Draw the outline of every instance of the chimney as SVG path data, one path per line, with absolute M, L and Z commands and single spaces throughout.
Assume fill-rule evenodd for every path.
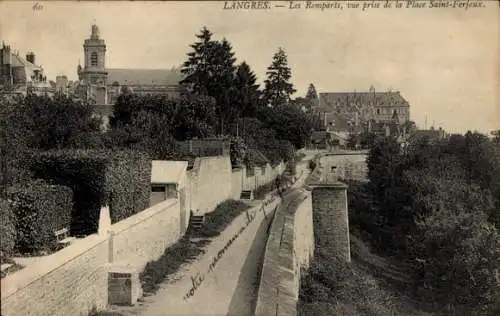
M 29 52 L 26 56 L 26 60 L 31 63 L 34 64 L 35 64 L 35 54 L 33 52 Z

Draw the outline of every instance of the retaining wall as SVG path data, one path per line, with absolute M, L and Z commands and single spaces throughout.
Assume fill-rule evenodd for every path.
M 311 196 L 310 192 L 301 191 L 290 197 L 290 203 L 285 202 L 277 211 L 271 227 L 270 234 L 267 244 L 258 294 L 255 316 L 277 315 L 290 316 L 296 315 L 296 307 L 299 292 L 301 273 L 307 270 L 314 251 L 314 238 Z
M 204 249 L 205 253 L 187 266 L 174 282 L 165 284 L 165 289 L 158 293 L 161 297 L 161 302 L 154 303 L 145 310 L 143 315 L 165 315 L 166 311 L 174 311 L 174 315 L 250 315 L 240 310 L 235 312 L 234 308 L 242 308 L 241 304 L 237 304 L 234 300 L 236 290 L 240 287 L 252 287 L 252 284 L 242 284 L 241 276 L 245 273 L 244 268 L 246 263 L 256 259 L 247 257 L 256 255 L 256 249 L 252 249 L 258 239 L 266 238 L 266 229 L 269 225 L 276 207 L 280 201 L 278 197 L 267 198 L 266 203 L 260 203 L 234 219 L 231 224 Z M 250 297 L 244 297 L 244 303 L 248 305 Z
M 118 261 L 125 261 L 139 267 L 144 266 L 147 262 L 158 259 L 168 245 L 175 243 L 180 237 L 180 229 L 179 202 L 175 200 L 167 200 L 110 226 L 110 232 L 114 232 L 115 238 L 110 238 L 114 233 L 94 234 L 82 239 L 78 239 L 71 245 L 49 256 L 41 257 L 38 262 L 31 264 L 1 280 L 1 310 L 3 316 L 15 316 L 22 315 L 41 316 L 52 315 L 57 316 L 78 315 L 87 316 L 89 312 L 94 306 L 98 309 L 102 309 L 106 307 L 108 299 L 108 272 L 110 267 Z
M 232 194 L 232 171 L 230 157 L 203 157 L 201 158 L 196 158 L 193 168 L 188 171 L 188 177 L 190 196 L 189 206 L 194 215 L 202 215 L 207 213 L 213 211 L 218 204 L 223 201 L 230 198 Z
M 359 153 L 339 154 L 326 154 L 321 157 L 321 163 L 325 170 L 325 177 L 329 179 L 328 182 L 334 182 L 338 179 L 349 179 L 362 181 L 367 180 L 368 170 L 366 160 L 368 156 L 364 151 Z M 332 166 L 336 167 L 332 173 Z

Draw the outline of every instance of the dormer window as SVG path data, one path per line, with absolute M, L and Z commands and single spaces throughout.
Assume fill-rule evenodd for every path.
M 91 55 L 91 66 L 93 66 L 97 67 L 98 65 L 98 57 L 96 52 L 93 52 Z

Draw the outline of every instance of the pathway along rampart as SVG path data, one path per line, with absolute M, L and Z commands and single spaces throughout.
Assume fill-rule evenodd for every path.
M 322 155 L 318 155 L 314 159 L 316 166 L 306 181 L 305 189 L 298 189 L 285 196 L 283 205 L 277 209 L 271 227 L 266 249 L 256 307 L 255 315 L 260 316 L 272 315 L 281 316 L 292 316 L 297 314 L 297 306 L 301 274 L 306 273 L 315 252 L 315 247 L 321 248 L 326 247 L 335 249 L 335 253 L 345 261 L 350 261 L 349 234 L 347 203 L 347 186 L 324 175 L 328 172 L 322 163 Z M 323 231 L 329 231 L 325 236 L 315 236 L 315 230 L 321 226 Z

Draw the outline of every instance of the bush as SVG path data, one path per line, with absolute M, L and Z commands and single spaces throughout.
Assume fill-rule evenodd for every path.
M 15 229 L 17 233 L 16 242 L 16 246 L 21 253 L 53 249 L 56 245 L 55 231 L 70 226 L 71 220 L 72 202 L 73 194 L 70 188 L 59 185 L 52 185 L 42 180 L 35 180 L 25 183 L 21 183 L 8 188 L 7 193 L 10 205 L 12 209 L 15 219 Z
M 235 137 L 231 139 L 230 148 L 230 157 L 232 165 L 233 168 L 240 167 L 243 165 L 247 150 L 247 147 L 243 139 L 239 137 Z
M 3 263 L 4 259 L 11 255 L 15 247 L 16 233 L 14 222 L 14 216 L 11 208 L 9 204 L 6 200 L 0 199 L 0 262 Z
M 37 178 L 49 179 L 58 184 L 67 185 L 73 188 L 75 202 L 71 229 L 73 234 L 87 235 L 97 232 L 100 208 L 105 205 L 109 205 L 112 224 L 122 220 L 149 207 L 151 164 L 149 157 L 141 152 L 127 151 L 95 150 L 62 150 L 39 153 L 34 156 L 31 168 Z
M 271 192 L 276 189 L 276 186 L 275 181 L 273 181 L 271 182 L 263 185 L 254 190 L 254 198 L 258 200 L 263 200 L 267 194 Z
M 315 161 L 314 160 L 310 160 L 309 163 L 309 169 L 312 171 L 314 171 L 317 165 Z

